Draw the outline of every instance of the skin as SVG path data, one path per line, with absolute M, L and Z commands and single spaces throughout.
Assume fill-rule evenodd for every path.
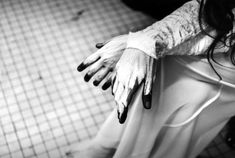
M 155 63 L 154 59 L 152 57 L 148 56 L 143 52 L 137 49 L 127 48 L 123 53 L 123 54 L 118 62 L 116 66 L 116 72 L 115 76 L 116 78 L 113 87 L 112 91 L 115 97 L 115 100 L 117 104 L 118 115 L 119 121 L 120 123 L 124 123 L 126 119 L 128 110 L 128 106 L 130 103 L 136 91 L 142 83 L 143 85 L 144 83 L 143 98 L 143 102 L 144 106 L 147 110 L 151 108 L 151 102 L 152 88 L 153 78 Z
M 95 46 L 100 49 L 95 52 L 95 53 L 89 56 L 78 66 L 77 70 L 80 72 L 89 69 L 85 75 L 84 79 L 87 83 L 92 78 L 94 79 L 93 86 L 97 86 L 103 81 L 102 89 L 105 90 L 109 88 L 112 84 L 112 93 L 114 96 L 115 101 L 117 105 L 117 110 L 119 121 L 120 123 L 124 123 L 126 119 L 129 105 L 136 91 L 141 84 L 144 84 L 144 88 L 142 97 L 144 106 L 147 110 L 151 108 L 151 99 L 152 89 L 153 75 L 154 59 L 148 56 L 140 50 L 131 48 L 126 49 L 127 35 L 121 35 L 123 36 L 118 36 L 105 43 L 99 43 Z
M 84 78 L 84 79 L 87 83 L 92 77 L 94 79 L 94 83 L 93 81 L 94 86 L 98 86 L 103 80 L 104 82 L 103 86 L 102 84 L 102 89 L 105 90 L 109 88 L 111 86 L 114 69 L 121 56 L 122 55 L 125 48 L 126 47 L 127 35 L 121 35 L 123 36 L 118 36 L 105 43 L 99 43 L 95 46 L 100 49 L 96 51 L 96 52 L 89 56 L 78 66 L 77 70 L 80 72 L 86 69 L 88 69 L 88 70 Z

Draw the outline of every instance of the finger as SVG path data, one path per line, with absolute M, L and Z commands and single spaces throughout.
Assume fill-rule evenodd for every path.
M 143 105 L 145 109 L 150 109 L 151 108 L 152 100 L 152 89 L 146 94 L 144 94 L 144 89 L 143 92 L 142 97 Z M 144 86 L 145 88 L 147 83 L 148 84 L 150 84 L 145 82 L 147 81 L 144 81 Z
M 111 39 L 104 42 L 100 43 L 98 43 L 96 44 L 96 48 L 100 49 L 101 48 L 105 45 L 113 39 Z
M 124 123 L 127 117 L 128 109 L 128 107 L 126 107 L 120 102 L 116 102 L 117 112 L 117 116 L 119 120 L 119 123 L 122 124 Z
M 97 43 L 96 46 L 96 48 L 100 49 L 101 48 L 106 44 L 103 43 Z
M 154 60 L 153 58 L 149 58 L 149 61 L 147 63 L 147 67 L 146 76 L 144 81 L 144 85 L 142 97 L 143 104 L 144 108 L 149 109 L 151 108 L 152 100 L 152 89 L 154 69 L 155 65 L 154 64 Z
M 108 74 L 110 70 L 106 67 L 103 68 L 99 71 L 96 73 L 96 75 L 95 79 L 93 83 L 94 86 L 98 86 Z
M 122 95 L 120 99 L 120 100 L 124 105 L 126 108 L 128 105 L 128 97 L 131 90 L 130 88 L 124 88 Z
M 87 68 L 88 65 L 86 65 L 82 62 L 77 68 L 77 71 L 81 72 L 82 71 Z
M 144 95 L 145 95 L 149 94 L 152 88 L 153 77 L 154 71 L 153 73 L 155 65 L 154 62 L 155 64 L 155 62 L 153 58 L 149 57 L 148 62 L 147 60 L 147 65 L 146 70 L 147 68 L 146 73 L 145 82 L 144 91 Z
M 113 90 L 114 92 L 114 87 L 116 80 L 116 72 L 115 75 L 114 74 L 111 86 L 112 91 L 112 95 L 114 95 Z
M 120 82 L 119 81 L 116 91 L 114 93 L 114 98 L 116 102 L 121 102 L 121 99 L 120 101 L 123 91 L 124 91 L 124 87 L 122 83 Z
M 115 101 L 117 113 L 118 120 L 120 118 L 119 105 L 119 103 Z
M 127 117 L 128 109 L 128 107 L 124 106 L 121 102 L 119 105 L 119 123 L 122 124 L 124 123 Z
M 115 95 L 115 93 L 117 90 L 119 82 L 118 81 L 117 77 L 116 75 L 115 79 L 112 90 L 112 94 Z
M 134 85 L 135 87 L 137 83 L 137 78 L 135 74 L 132 74 L 130 78 L 128 83 L 128 87 L 131 89 L 133 89 Z
M 135 83 L 132 89 L 129 90 L 127 98 L 127 106 L 129 106 L 130 102 L 131 104 L 132 99 L 134 96 L 139 86 L 136 80 Z
M 80 72 L 84 70 L 91 65 L 96 62 L 100 59 L 100 57 L 99 53 L 96 52 L 86 58 L 77 68 L 78 71 Z
M 105 83 L 102 85 L 102 89 L 105 90 L 107 90 L 112 84 L 112 80 L 114 73 L 112 72 L 110 73 L 109 73 L 105 79 L 107 80 L 103 82 Z
M 118 119 L 120 119 L 122 114 L 123 114 L 125 106 L 123 105 L 121 101 L 116 101 L 118 108 L 118 112 L 119 114 Z
M 89 70 L 84 77 L 84 79 L 87 83 L 88 82 L 102 67 L 102 63 L 98 61 L 99 62 L 94 63 L 90 68 Z

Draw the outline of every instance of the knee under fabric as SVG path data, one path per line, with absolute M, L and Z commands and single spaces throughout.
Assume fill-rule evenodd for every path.
M 147 14 L 159 20 L 163 18 L 181 6 L 185 3 L 189 1 L 190 0 L 122 0 L 126 5 L 135 10 L 142 11 L 142 12 Z

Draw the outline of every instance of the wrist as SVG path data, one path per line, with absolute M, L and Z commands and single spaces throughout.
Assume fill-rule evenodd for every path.
M 154 58 L 157 58 L 155 51 L 156 53 L 155 40 L 153 38 L 140 31 L 139 32 L 135 32 L 135 33 L 130 32 L 128 36 L 126 49 L 137 49 Z

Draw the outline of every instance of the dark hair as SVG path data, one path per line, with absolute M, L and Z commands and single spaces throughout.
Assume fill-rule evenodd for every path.
M 233 64 L 235 65 L 235 33 L 232 32 L 233 29 L 234 15 L 232 11 L 235 6 L 235 0 L 201 0 L 200 8 L 199 13 L 199 23 L 201 28 L 207 35 L 211 36 L 202 26 L 202 21 L 203 21 L 211 27 L 216 30 L 217 34 L 214 38 L 213 36 L 214 40 L 208 49 L 207 53 L 207 57 L 208 61 L 213 69 L 220 79 L 221 80 L 222 80 L 221 76 L 217 73 L 210 60 L 210 59 L 214 60 L 213 57 L 213 53 L 216 46 L 218 42 L 222 42 L 225 45 L 231 47 L 232 51 L 230 57 Z

